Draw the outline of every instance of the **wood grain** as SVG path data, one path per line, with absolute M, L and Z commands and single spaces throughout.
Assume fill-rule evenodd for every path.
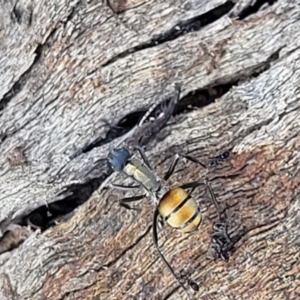
M 146 199 L 134 205 L 136 210 L 127 210 L 118 206 L 117 200 L 128 195 L 111 189 L 94 191 L 88 200 L 43 232 L 20 229 L 20 220 L 34 210 L 55 201 L 63 201 L 72 194 L 72 202 L 82 197 L 92 180 L 104 180 L 108 172 L 105 160 L 109 150 L 118 142 L 118 138 L 105 143 L 108 130 L 103 118 L 115 124 L 128 114 L 148 107 L 156 101 L 162 101 L 173 93 L 175 82 L 182 85 L 182 103 L 189 97 L 194 97 L 195 105 L 181 110 L 146 148 L 151 166 L 162 177 L 170 163 L 172 155 L 179 151 L 187 152 L 207 164 L 212 157 L 230 149 L 230 158 L 220 166 L 204 170 L 192 163 L 182 162 L 168 183 L 174 185 L 205 177 L 209 179 L 220 203 L 228 216 L 231 237 L 237 240 L 229 262 L 207 260 L 206 255 L 210 239 L 211 226 L 217 215 L 205 191 L 200 188 L 193 195 L 201 204 L 204 220 L 198 231 L 187 236 L 167 228 L 159 232 L 161 249 L 176 271 L 185 270 L 200 286 L 200 291 L 194 294 L 195 299 L 299 299 L 299 278 L 299 145 L 300 113 L 299 92 L 300 72 L 299 1 L 279 1 L 270 6 L 266 5 L 244 19 L 237 18 L 250 2 L 200 1 L 91 1 L 87 2 L 54 0 L 43 2 L 22 0 L 14 4 L 7 2 L 0 7 L 2 18 L 0 22 L 0 85 L 0 226 L 1 232 L 0 249 L 5 249 L 0 256 L 0 299 L 186 299 L 186 295 L 159 259 L 152 244 L 152 204 Z M 229 87 L 221 96 L 207 103 L 205 97 L 217 93 L 221 86 Z M 212 22 L 204 15 L 222 7 L 223 13 Z M 203 26 L 189 32 L 185 31 L 194 17 Z M 88 151 L 82 150 L 103 137 L 103 144 Z M 174 26 L 178 26 L 179 35 L 172 39 L 168 35 Z M 7 243 L 7 236 L 14 236 L 14 243 Z M 118 177 L 117 182 L 124 182 L 124 178 Z

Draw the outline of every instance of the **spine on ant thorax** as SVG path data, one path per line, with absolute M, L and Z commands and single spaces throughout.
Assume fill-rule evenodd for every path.
M 162 181 L 155 175 L 143 161 L 137 158 L 132 158 L 126 165 L 123 170 L 126 174 L 132 178 L 138 183 L 142 186 L 143 186 L 145 190 L 151 194 L 153 194 L 157 192 L 161 189 L 162 185 Z

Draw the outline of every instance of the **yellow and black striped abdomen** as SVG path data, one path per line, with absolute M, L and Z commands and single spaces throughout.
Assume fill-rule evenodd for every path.
M 201 222 L 202 217 L 198 206 L 196 202 L 184 189 L 180 188 L 173 188 L 168 192 L 164 195 L 159 204 L 158 208 L 160 213 L 171 227 L 178 229 L 184 232 L 190 232 L 194 230 L 198 227 Z

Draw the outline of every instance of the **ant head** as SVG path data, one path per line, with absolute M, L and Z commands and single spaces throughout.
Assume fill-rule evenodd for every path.
M 107 160 L 108 158 L 108 162 L 113 171 L 122 171 L 127 163 L 129 159 L 131 156 L 129 152 L 126 148 L 123 147 L 118 149 L 113 149 L 109 154 Z

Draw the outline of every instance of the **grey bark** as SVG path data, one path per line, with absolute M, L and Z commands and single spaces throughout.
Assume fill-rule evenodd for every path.
M 84 185 L 96 178 L 106 178 L 108 170 L 104 159 L 119 139 L 106 142 L 108 129 L 103 122 L 103 117 L 114 124 L 123 117 L 167 98 L 174 90 L 174 82 L 182 85 L 182 99 L 202 90 L 212 96 L 223 85 L 231 88 L 214 102 L 199 108 L 182 110 L 147 147 L 147 155 L 157 174 L 162 176 L 168 168 L 172 155 L 177 151 L 184 151 L 207 163 L 211 157 L 231 149 L 230 159 L 221 166 L 204 170 L 190 163 L 182 164 L 169 183 L 174 185 L 204 177 L 209 179 L 220 203 L 228 216 L 232 237 L 239 238 L 227 264 L 220 260 L 211 262 L 206 259 L 212 222 L 218 217 L 202 189 L 194 196 L 200 201 L 205 221 L 199 230 L 188 236 L 166 228 L 159 234 L 163 252 L 177 272 L 184 268 L 201 287 L 195 299 L 299 299 L 299 147 L 300 113 L 299 90 L 300 74 L 299 1 L 279 1 L 270 6 L 265 5 L 244 20 L 237 19 L 241 12 L 252 1 L 239 1 L 235 5 L 221 1 L 108 1 L 104 2 L 24 1 L 6 2 L 1 5 L 0 42 L 0 139 L 0 227 L 1 231 L 0 250 L 0 299 L 185 299 L 186 295 L 159 259 L 152 244 L 151 227 L 153 207 L 147 199 L 136 205 L 137 210 L 128 211 L 119 207 L 116 200 L 129 195 L 115 191 L 99 189 L 83 204 L 60 220 L 58 224 L 41 233 L 22 226 L 20 220 L 38 207 L 73 196 L 78 196 L 70 187 Z M 223 6 L 230 8 L 213 22 L 189 32 L 184 32 L 189 20 Z M 175 25 L 180 34 L 176 39 L 162 42 Z M 83 153 L 83 149 L 103 136 L 103 144 Z M 206 101 L 204 94 L 196 100 L 196 106 Z

